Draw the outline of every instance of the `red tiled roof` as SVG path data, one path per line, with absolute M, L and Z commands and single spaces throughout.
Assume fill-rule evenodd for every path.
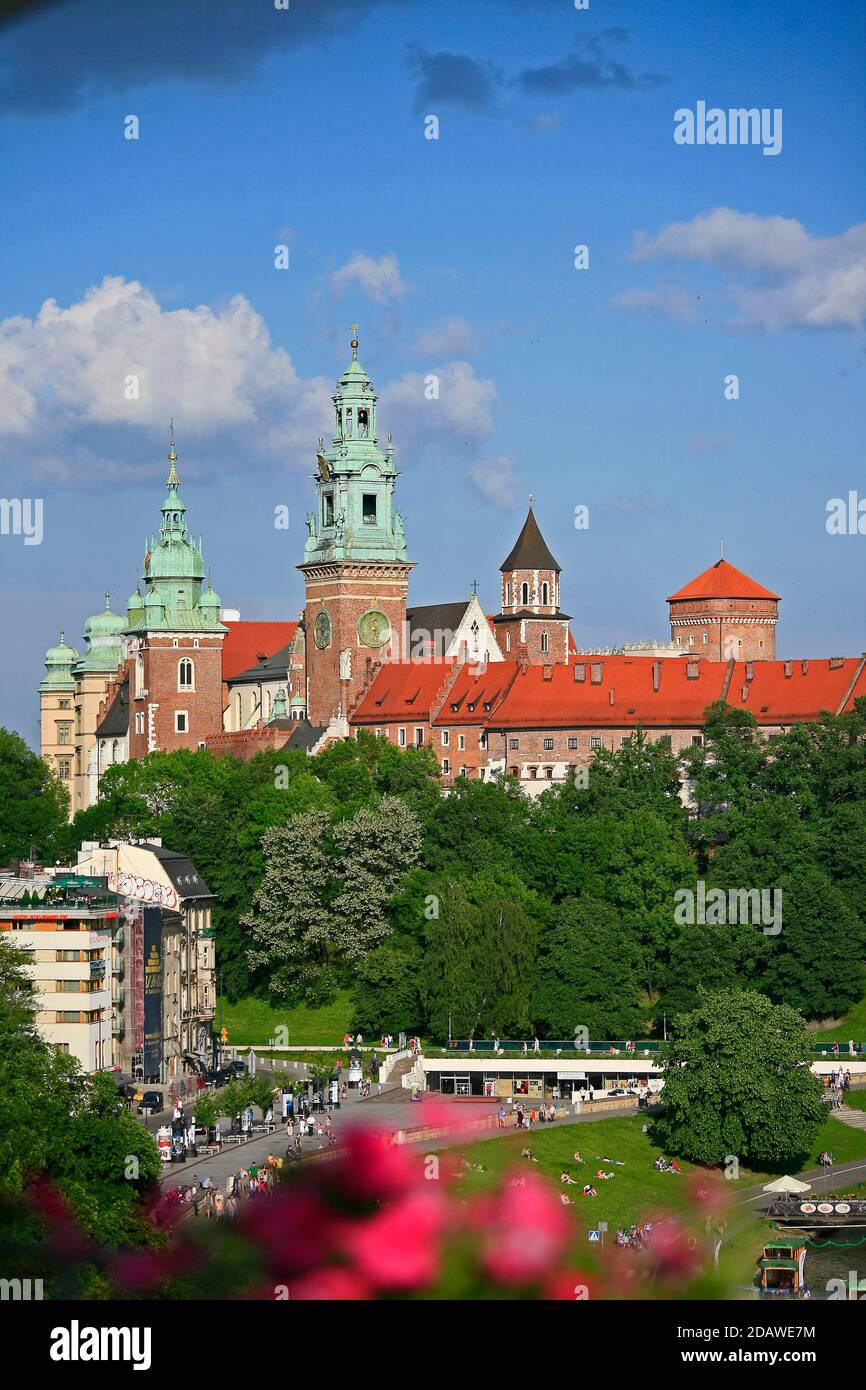
M 723 559 L 721 559 L 668 598 L 668 602 L 690 599 L 713 598 L 755 598 L 779 600 L 780 596 L 761 585 Z
M 435 726 L 472 725 L 484 724 L 494 717 L 495 711 L 506 692 L 518 669 L 516 661 L 496 661 L 489 663 L 482 669 L 472 663 L 465 665 L 459 674 L 433 722 Z
M 816 721 L 823 710 L 837 714 L 857 674 L 859 678 L 844 706 L 851 709 L 855 695 L 866 695 L 866 677 L 863 658 L 847 658 L 835 659 L 821 658 L 808 660 L 757 662 L 751 663 L 752 681 L 746 681 L 748 663 L 736 662 L 727 698 L 729 706 L 749 709 L 759 724 L 786 724 Z M 743 700 L 744 689 L 748 692 Z
M 234 676 L 256 665 L 262 656 L 270 656 L 293 640 L 298 627 L 297 621 L 288 622 L 270 621 L 242 621 L 225 624 L 229 629 L 223 645 L 222 660 L 222 681 L 231 680 Z
M 586 725 L 605 727 L 701 724 L 704 708 L 722 696 L 727 664 L 700 661 L 698 678 L 688 679 L 686 658 L 659 660 L 659 691 L 653 691 L 653 658 L 616 655 L 584 660 L 581 656 L 571 665 L 554 665 L 547 680 L 542 666 L 530 666 L 518 674 L 502 703 L 490 719 L 492 726 L 519 728 L 560 728 Z M 601 681 L 594 684 L 591 679 L 593 667 L 601 667 Z M 584 663 L 585 680 L 575 680 L 575 669 Z
M 404 720 L 408 722 L 415 718 L 427 720 L 434 700 L 455 667 L 448 661 L 429 661 L 386 662 L 376 674 L 370 688 L 361 699 L 351 717 L 351 723 L 378 724 Z

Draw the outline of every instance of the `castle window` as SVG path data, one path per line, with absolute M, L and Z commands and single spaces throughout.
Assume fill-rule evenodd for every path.
M 141 711 L 135 714 L 135 730 L 136 734 L 144 734 L 144 715 Z
M 458 749 L 462 751 L 465 749 L 465 735 L 461 732 L 458 736 Z
M 358 435 L 362 438 L 367 438 L 369 431 L 369 415 L 367 409 L 363 407 L 359 407 L 358 412 Z
M 506 652 L 511 652 L 511 636 L 510 632 L 506 632 Z
M 323 494 L 322 503 L 323 510 L 322 515 L 323 526 L 328 527 L 333 526 L 334 522 L 334 502 L 333 493 L 328 492 Z
M 527 582 L 523 582 L 521 586 L 521 602 L 524 607 L 529 604 L 529 586 Z
M 185 590 L 181 589 L 178 589 L 177 594 L 177 604 L 178 608 L 186 606 Z
M 114 740 L 112 744 L 112 763 L 117 762 L 118 750 L 119 745 L 117 740 Z
M 71 706 L 69 699 L 59 699 L 58 705 L 60 709 L 69 709 Z
M 705 632 L 703 634 L 703 644 L 707 644 L 709 639 L 708 634 L 709 633 Z
M 363 494 L 362 499 L 362 514 L 363 524 L 375 526 L 377 522 L 377 511 L 376 498 L 375 494 Z
M 414 741 L 415 747 L 422 747 L 424 740 L 424 732 L 422 727 L 416 727 L 414 733 L 415 734 Z
M 506 580 L 504 587 L 504 606 L 506 607 L 510 606 L 511 599 L 510 598 L 510 583 Z
M 178 669 L 178 690 L 194 690 L 194 666 L 192 660 L 185 658 L 179 662 Z
M 65 781 L 70 779 L 71 765 L 70 760 L 66 759 L 61 759 L 58 763 L 58 775 L 61 780 Z
M 397 741 L 399 747 L 405 748 L 406 744 L 406 732 L 405 728 L 398 728 L 398 737 Z
M 541 634 L 541 650 L 543 654 L 549 652 L 549 635 L 547 631 L 543 631 Z
M 508 745 L 510 749 L 515 750 L 519 748 L 519 738 L 511 738 Z
M 543 582 L 541 587 L 542 599 L 542 604 L 546 606 L 549 604 L 549 586 L 547 582 Z
M 569 750 L 574 750 L 578 749 L 579 745 L 579 739 L 576 737 L 569 737 L 567 742 Z
M 200 642 L 198 638 L 193 639 L 193 649 L 200 649 Z
M 443 747 L 449 746 L 450 740 L 450 732 L 447 730 L 443 730 L 441 734 L 441 742 Z
M 442 773 L 446 775 L 450 773 L 450 760 L 446 757 L 442 762 Z
M 598 749 L 602 747 L 602 741 L 600 736 L 592 736 L 590 739 L 590 745 L 592 749 Z
M 58 733 L 58 743 L 62 745 L 68 745 L 70 742 L 70 730 L 68 725 L 59 726 Z
M 353 430 L 353 412 L 351 407 L 347 407 L 345 413 L 345 434 L 347 437 L 351 437 Z
M 543 741 L 543 746 L 546 751 L 552 751 L 554 746 L 554 740 L 551 738 L 545 738 Z
M 175 711 L 175 733 L 184 733 L 188 732 L 188 711 Z

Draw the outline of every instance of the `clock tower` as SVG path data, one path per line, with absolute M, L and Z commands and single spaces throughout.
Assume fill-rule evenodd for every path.
M 404 632 L 409 570 L 403 519 L 394 502 L 396 478 L 391 441 L 382 450 L 377 436 L 377 398 L 373 384 L 358 361 L 357 327 L 353 325 L 352 360 L 338 380 L 334 397 L 334 438 L 329 449 L 320 437 L 316 473 L 316 510 L 307 516 L 308 537 L 300 570 L 306 586 L 305 622 L 308 719 L 314 726 L 327 726 L 333 718 L 346 718 L 363 686 L 370 667 L 384 660 L 392 637 L 399 643 Z

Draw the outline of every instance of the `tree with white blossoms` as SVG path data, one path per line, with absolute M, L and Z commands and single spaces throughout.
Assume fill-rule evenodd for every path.
M 384 796 L 376 808 L 359 810 L 354 817 L 333 826 L 328 815 L 318 810 L 293 817 L 286 826 L 269 829 L 261 840 L 266 862 L 264 876 L 250 913 L 241 923 L 251 933 L 250 966 L 268 971 L 270 992 L 283 998 L 303 996 L 314 1005 L 325 1001 L 339 982 L 340 967 L 361 960 L 390 934 L 386 905 L 420 857 L 422 832 L 417 818 L 400 797 Z

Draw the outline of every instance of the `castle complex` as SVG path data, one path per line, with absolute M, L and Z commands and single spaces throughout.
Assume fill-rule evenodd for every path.
M 356 336 L 351 361 L 335 387 L 332 445 L 320 438 L 315 468 L 316 500 L 299 569 L 305 583 L 305 606 L 297 621 L 242 622 L 206 583 L 201 541 L 189 535 L 173 437 L 159 531 L 146 542 L 141 579 L 121 618 L 109 606 L 85 623 L 83 656 L 62 639 L 47 651 L 40 693 L 41 753 L 70 789 L 71 815 L 96 801 L 100 776 L 111 764 L 155 752 L 198 747 L 247 759 L 261 749 L 289 746 L 312 752 L 365 728 L 401 747 L 433 745 L 443 780 L 510 774 L 530 793 L 589 764 L 597 748 L 618 748 L 638 726 L 677 752 L 700 740 L 705 708 L 717 699 L 751 711 L 767 733 L 847 709 L 866 691 L 866 657 L 776 661 L 775 633 L 780 597 L 721 559 L 668 598 L 671 642 L 581 653 L 560 604 L 560 567 L 545 541 L 532 506 L 500 573 L 500 612 L 487 616 L 474 593 L 467 599 L 419 607 L 409 605 L 410 560 L 402 515 L 395 503 L 397 477 L 390 436 L 380 444 L 375 387 L 359 363 Z

